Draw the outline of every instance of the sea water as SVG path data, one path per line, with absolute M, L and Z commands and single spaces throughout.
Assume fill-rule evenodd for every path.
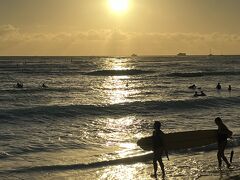
M 154 121 L 159 120 L 162 124 L 162 130 L 166 133 L 192 130 L 209 129 L 217 129 L 213 119 L 220 116 L 226 125 L 233 131 L 234 135 L 226 150 L 227 158 L 233 148 L 235 152 L 233 160 L 232 169 L 228 170 L 224 165 L 221 172 L 217 169 L 216 144 L 200 148 L 169 152 L 170 162 L 163 158 L 166 171 L 166 179 L 200 179 L 239 178 L 240 170 L 240 120 L 240 56 L 163 56 L 161 57 L 0 57 L 0 175 L 1 179 L 125 179 L 151 179 L 153 168 L 147 152 L 143 151 L 136 143 L 138 139 L 152 134 Z M 207 96 L 192 97 L 195 91 L 187 87 L 195 83 L 199 93 L 202 89 Z M 216 87 L 218 82 L 222 84 L 222 89 L 217 92 Z M 23 83 L 23 88 L 16 88 L 16 82 Z M 232 85 L 232 90 L 228 91 L 228 85 Z M 47 86 L 42 88 L 43 83 Z

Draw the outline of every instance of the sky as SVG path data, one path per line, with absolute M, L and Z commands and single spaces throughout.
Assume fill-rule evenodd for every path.
M 0 55 L 70 55 L 90 56 L 94 55 L 99 56 L 111 55 L 116 56 L 126 56 L 134 53 L 140 55 L 174 55 L 180 52 L 196 55 L 199 54 L 240 54 L 240 13 L 239 9 L 240 5 L 240 0 L 128 0 L 128 8 L 119 12 L 114 11 L 109 4 L 109 0 L 0 0 Z

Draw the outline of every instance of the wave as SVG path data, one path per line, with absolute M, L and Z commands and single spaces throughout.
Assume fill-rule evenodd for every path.
M 117 76 L 130 75 L 134 75 L 147 74 L 154 73 L 154 71 L 139 70 L 137 69 L 129 69 L 125 70 L 101 70 L 88 72 L 84 73 L 84 75 L 97 76 Z
M 0 173 L 27 173 L 31 172 L 48 171 L 53 171 L 72 170 L 76 170 L 98 168 L 102 167 L 109 166 L 124 164 L 134 164 L 140 162 L 146 162 L 152 159 L 152 153 L 149 154 L 148 154 L 137 156 L 124 158 L 112 160 L 97 162 L 90 163 L 86 164 L 82 163 L 80 164 L 62 165 L 41 166 L 40 166 L 25 168 L 24 168 L 13 170 L 8 170 Z
M 185 73 L 179 72 L 167 74 L 166 76 L 173 77 L 195 77 L 210 76 L 218 76 L 233 75 L 240 75 L 240 71 L 231 71 L 225 72 L 225 71 L 223 72 L 193 72 Z
M 47 106 L 39 106 L 28 108 L 8 109 L 4 109 L 0 110 L 0 117 L 11 119 L 25 119 L 32 118 L 38 116 L 49 116 L 51 119 L 57 117 L 65 117 L 63 118 L 69 117 L 97 115 L 117 115 L 146 114 L 157 113 L 155 112 L 162 113 L 168 111 L 188 110 L 201 109 L 209 109 L 213 107 L 227 107 L 236 106 L 240 105 L 240 96 L 238 97 L 218 97 L 197 99 L 193 98 L 193 99 L 182 100 L 164 101 L 144 101 L 146 102 L 138 101 L 118 104 L 102 105 L 73 105 L 61 106 L 57 105 Z
M 111 160 L 101 161 L 100 162 L 84 163 L 65 165 L 52 165 L 44 166 L 28 167 L 11 170 L 1 171 L 0 173 L 22 173 L 39 172 L 48 171 L 46 172 L 53 171 L 80 170 L 98 168 L 109 166 L 122 165 L 128 165 L 132 164 L 148 162 L 152 160 L 153 156 L 153 152 L 152 154 L 151 152 L 146 154 L 135 156 L 123 158 Z M 180 150 L 175 152 L 170 150 L 170 154 L 180 155 L 188 153 L 205 152 L 207 152 L 212 151 L 217 149 L 217 143 L 197 148 Z M 235 142 L 233 143 L 229 143 L 228 148 L 230 148 L 239 147 L 240 143 L 240 137 L 235 137 Z
M 30 93 L 47 92 L 65 92 L 76 91 L 81 92 L 89 90 L 87 89 L 80 88 L 74 87 L 50 87 L 52 86 L 44 88 L 39 85 L 38 87 L 34 87 L 24 86 L 23 88 L 19 88 L 13 87 L 12 89 L 8 88 L 10 89 L 4 89 L 0 90 L 0 93 L 4 94 L 8 93 L 9 94 L 24 93 L 22 94 Z

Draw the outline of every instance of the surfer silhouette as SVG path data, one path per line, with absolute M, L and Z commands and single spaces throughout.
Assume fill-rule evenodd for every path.
M 47 88 L 48 87 L 44 82 L 42 85 L 42 88 Z
M 23 83 L 18 82 L 17 81 L 16 88 L 23 88 Z
M 232 135 L 233 134 L 232 131 L 230 131 L 222 121 L 223 120 L 219 117 L 218 116 L 215 120 L 215 122 L 218 127 L 217 134 L 218 150 L 217 156 L 218 160 L 219 169 L 221 169 L 222 161 L 223 160 L 226 164 L 228 168 L 232 165 L 228 162 L 228 161 L 224 154 L 224 151 L 226 147 L 227 143 L 227 138 L 230 138 Z
M 196 89 L 197 86 L 194 84 L 188 87 L 190 89 Z
M 231 85 L 229 85 L 228 90 L 229 91 L 231 91 L 232 90 Z
M 164 146 L 164 133 L 160 130 L 161 126 L 161 125 L 160 121 L 155 121 L 154 125 L 153 138 L 153 161 L 154 173 L 154 177 L 157 177 L 157 172 L 158 166 L 157 161 L 161 167 L 162 173 L 163 178 L 165 175 L 164 165 L 162 161 L 162 155 L 164 150 L 165 152 L 165 153 L 169 161 L 168 154 L 168 153 Z
M 221 86 L 219 82 L 216 87 L 217 90 L 221 90 Z
M 202 90 L 200 96 L 206 96 L 206 95 Z
M 194 97 L 198 97 L 199 96 L 196 90 L 193 96 Z

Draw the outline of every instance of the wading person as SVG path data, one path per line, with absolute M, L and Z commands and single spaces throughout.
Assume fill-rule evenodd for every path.
M 164 151 L 169 161 L 168 154 L 168 153 L 165 147 L 164 140 L 164 133 L 160 130 L 161 126 L 161 123 L 159 121 L 155 121 L 154 125 L 153 138 L 153 161 L 154 173 L 154 177 L 157 177 L 157 172 L 158 166 L 157 161 L 161 167 L 162 173 L 163 178 L 165 175 L 164 165 L 162 161 L 162 156 Z
M 232 135 L 233 134 L 232 131 L 230 131 L 222 121 L 223 120 L 219 117 L 218 116 L 215 120 L 215 122 L 218 127 L 217 134 L 218 150 L 217 156 L 218 160 L 218 165 L 220 170 L 221 169 L 222 161 L 223 160 L 226 164 L 228 168 L 232 165 L 228 162 L 228 161 L 224 154 L 224 151 L 226 147 L 227 143 L 227 138 L 230 138 Z

